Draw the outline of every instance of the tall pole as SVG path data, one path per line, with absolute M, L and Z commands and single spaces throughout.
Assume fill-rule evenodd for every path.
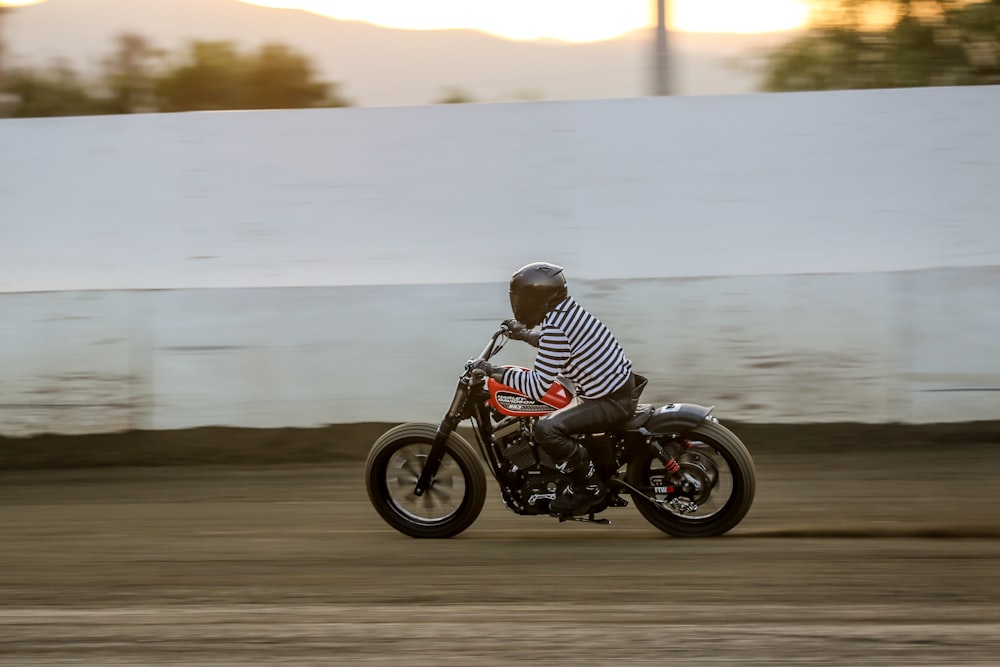
M 655 34 L 653 95 L 662 96 L 670 95 L 670 77 L 667 21 L 668 0 L 657 0 L 657 24 Z
M 0 2 L 0 118 L 6 117 L 4 88 L 5 80 L 5 58 L 4 23 L 5 15 L 9 10 L 1 0 Z
M 4 66 L 4 53 L 5 49 L 4 36 L 4 15 L 8 10 L 4 3 L 0 0 L 0 91 L 2 89 Z
M 0 0 L 0 118 L 4 118 L 11 114 L 20 100 L 18 96 L 5 92 L 6 76 L 8 65 L 6 58 L 7 53 L 5 39 L 4 26 L 5 20 L 11 10 L 10 6 L 2 0 Z

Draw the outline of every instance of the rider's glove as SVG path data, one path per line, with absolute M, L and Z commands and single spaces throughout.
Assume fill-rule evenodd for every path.
M 509 330 L 508 335 L 511 339 L 524 341 L 535 347 L 539 345 L 540 334 L 530 329 L 525 325 L 515 319 L 508 319 L 503 323 Z
M 492 378 L 497 381 L 502 381 L 506 369 L 494 366 L 485 360 L 478 359 L 470 361 L 466 366 L 471 370 L 478 370 L 487 376 Z

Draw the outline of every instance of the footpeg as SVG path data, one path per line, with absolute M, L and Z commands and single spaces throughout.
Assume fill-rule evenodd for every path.
M 591 523 L 603 525 L 611 525 L 611 521 L 604 518 L 595 518 L 594 514 L 590 514 L 589 516 L 573 516 L 562 514 L 557 515 L 552 515 L 557 517 L 560 523 L 570 520 L 587 523 Z
M 593 523 L 603 525 L 611 525 L 611 521 L 609 519 L 601 518 L 595 518 L 592 514 L 588 517 L 573 517 L 576 521 Z

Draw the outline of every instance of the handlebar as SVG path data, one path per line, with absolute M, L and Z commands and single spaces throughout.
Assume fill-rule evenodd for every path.
M 469 374 L 477 377 L 481 377 L 485 375 L 481 370 L 469 368 L 472 363 L 479 360 L 488 360 L 497 354 L 506 345 L 506 339 L 498 344 L 501 338 L 505 338 L 510 333 L 510 328 L 505 324 L 501 323 L 500 328 L 492 334 L 489 341 L 480 354 L 467 362 L 466 366 L 466 370 Z

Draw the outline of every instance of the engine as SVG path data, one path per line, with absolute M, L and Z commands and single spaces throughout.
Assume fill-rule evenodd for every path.
M 494 429 L 492 438 L 502 459 L 507 462 L 506 469 L 512 473 L 530 470 L 536 467 L 539 461 L 537 447 L 531 437 L 529 420 L 510 417 L 501 421 Z
M 547 459 L 539 450 L 531 435 L 531 420 L 518 418 L 506 418 L 494 428 L 493 440 L 501 457 L 506 464 L 504 478 L 508 488 L 523 512 L 544 514 L 548 513 L 548 503 L 562 493 L 567 482 L 566 478 L 550 467 L 542 464 L 542 459 Z

